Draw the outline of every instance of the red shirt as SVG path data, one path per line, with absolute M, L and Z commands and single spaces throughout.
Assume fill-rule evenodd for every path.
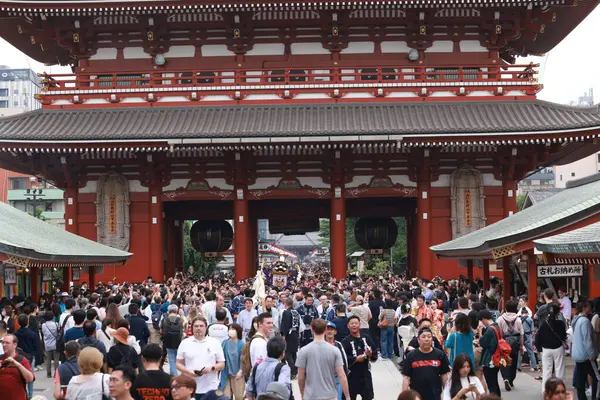
M 0 369 L 0 393 L 10 393 L 11 400 L 27 400 L 26 387 L 25 388 L 26 383 L 17 367 L 11 365 Z M 20 363 L 31 372 L 31 368 L 30 364 L 26 358 L 21 358 Z M 1 360 L 3 361 L 8 357 L 4 354 Z M 18 355 L 15 359 L 19 359 Z

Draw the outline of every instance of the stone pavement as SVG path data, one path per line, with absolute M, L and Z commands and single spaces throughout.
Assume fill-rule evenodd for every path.
M 401 391 L 402 385 L 402 376 L 392 361 L 385 361 L 381 360 L 372 364 L 372 375 L 374 380 L 375 396 L 375 400 L 395 400 Z M 502 399 L 507 400 L 522 400 L 537 399 L 541 398 L 541 382 L 535 380 L 533 374 L 519 373 L 515 382 L 515 388 L 510 392 L 502 392 Z M 38 371 L 36 374 L 36 382 L 34 388 L 34 395 L 42 395 L 48 399 L 53 399 L 53 380 L 46 378 L 46 371 Z M 295 399 L 299 400 L 300 398 L 297 381 L 293 382 Z M 168 365 L 165 365 L 166 372 L 168 372 Z

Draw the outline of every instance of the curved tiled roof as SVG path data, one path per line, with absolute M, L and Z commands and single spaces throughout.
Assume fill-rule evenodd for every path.
M 46 141 L 89 140 L 136 140 L 194 138 L 240 138 L 361 135 L 429 135 L 443 139 L 446 134 L 475 134 L 520 132 L 525 133 L 600 128 L 600 112 L 597 106 L 589 108 L 575 108 L 542 101 L 444 102 L 352 103 L 322 104 L 218 106 L 121 108 L 109 109 L 105 108 L 72 110 L 39 110 L 6 118 L 0 120 L 0 140 Z
M 535 248 L 543 252 L 558 254 L 581 254 L 600 253 L 600 222 L 589 225 L 585 227 L 560 234 L 539 239 L 534 241 Z
M 593 176 L 594 180 L 589 178 L 579 181 L 580 185 L 575 180 L 573 186 L 558 193 L 542 202 L 533 205 L 509 217 L 459 238 L 431 247 L 431 250 L 439 256 L 456 258 L 489 254 L 492 249 L 496 249 L 543 236 L 600 212 L 600 173 Z
M 0 253 L 4 253 L 42 261 L 66 262 L 73 261 L 80 263 L 118 265 L 124 263 L 132 254 L 89 240 L 66 231 L 34 217 L 7 204 L 0 202 Z

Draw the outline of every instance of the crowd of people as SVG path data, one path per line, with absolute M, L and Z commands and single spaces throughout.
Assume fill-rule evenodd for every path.
M 10 399 L 23 400 L 34 398 L 35 371 L 43 371 L 54 380 L 55 399 L 176 400 L 252 399 L 265 400 L 293 400 L 292 381 L 297 380 L 302 400 L 375 398 L 371 363 L 388 360 L 401 368 L 404 386 L 397 399 L 433 400 L 496 399 L 514 388 L 517 372 L 525 368 L 541 372 L 542 398 L 556 400 L 571 398 L 565 386 L 565 356 L 567 348 L 575 364 L 574 383 L 578 399 L 598 398 L 597 344 L 600 331 L 600 298 L 593 303 L 580 299 L 575 306 L 576 315 L 571 315 L 572 304 L 563 291 L 544 290 L 534 311 L 529 308 L 526 296 L 502 302 L 502 283 L 493 279 L 490 287 L 462 277 L 451 281 L 410 279 L 390 274 L 383 276 L 352 276 L 337 282 L 319 270 L 281 288 L 269 288 L 258 297 L 250 280 L 235 282 L 231 277 L 201 278 L 179 274 L 163 283 L 154 282 L 151 277 L 134 284 L 110 282 L 89 287 L 85 283 L 66 292 L 46 293 L 39 300 L 19 296 L 2 299 L 0 393 L 10 393 Z

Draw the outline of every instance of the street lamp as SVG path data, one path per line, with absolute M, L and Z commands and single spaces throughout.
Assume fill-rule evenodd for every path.
M 45 196 L 44 192 L 43 194 L 43 189 L 26 189 L 26 193 L 22 194 L 27 197 L 26 198 L 27 202 L 32 201 L 33 201 L 33 215 L 34 217 L 39 218 L 37 214 L 37 202 L 38 198 L 41 198 Z M 27 205 L 25 210 L 26 212 L 27 210 Z

